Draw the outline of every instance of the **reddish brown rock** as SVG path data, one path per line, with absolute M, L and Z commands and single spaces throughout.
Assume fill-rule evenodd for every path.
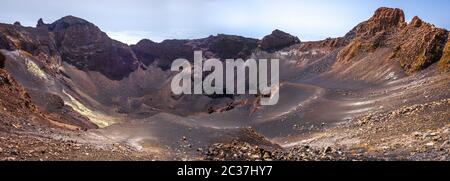
M 31 98 L 24 88 L 17 83 L 9 74 L 6 70 L 0 68 L 0 106 L 5 110 L 0 110 L 1 111 L 6 111 L 10 110 L 17 115 L 28 114 L 35 112 L 37 112 L 37 107 L 32 103 Z
M 393 54 L 390 59 L 398 61 L 403 69 L 408 75 L 424 69 L 439 61 L 442 56 L 442 51 L 447 40 L 448 34 L 445 29 L 437 28 L 434 25 L 424 22 L 416 16 L 412 20 L 409 24 L 405 23 L 403 11 L 399 9 L 387 8 L 379 8 L 371 18 L 357 26 L 344 37 L 346 39 L 352 39 L 350 43 L 338 53 L 337 60 L 338 63 L 345 63 L 349 62 L 353 59 L 358 60 L 358 55 L 364 55 L 373 52 L 382 48 L 392 49 Z
M 403 69 L 409 74 L 422 70 L 426 68 L 432 64 L 438 62 L 441 58 L 444 47 L 447 40 L 448 34 L 446 30 L 439 28 L 437 28 L 433 25 L 424 22 L 417 17 L 414 17 L 412 21 L 403 29 L 398 33 L 396 37 L 392 39 L 393 43 L 391 44 L 396 44 L 395 53 L 395 57 L 398 58 Z
M 447 42 L 443 51 L 441 59 L 439 61 L 438 65 L 439 71 L 446 73 L 446 72 L 450 72 L 450 33 Z
M 385 31 L 386 32 L 394 32 L 400 28 L 406 26 L 404 13 L 401 9 L 395 8 L 389 8 L 383 7 L 376 10 L 373 16 L 368 20 L 363 22 L 358 25 L 346 35 L 346 37 L 353 38 L 357 37 L 361 37 L 372 36 L 379 32 Z
M 259 45 L 259 47 L 263 50 L 269 51 L 273 51 L 281 49 L 295 44 L 300 43 L 300 40 L 296 37 L 284 32 L 277 29 L 276 28 L 271 34 L 264 37 L 261 41 Z

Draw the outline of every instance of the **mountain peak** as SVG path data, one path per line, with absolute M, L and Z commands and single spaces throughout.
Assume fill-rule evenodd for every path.
M 54 31 L 53 30 L 59 31 L 57 30 L 65 29 L 68 27 L 78 25 L 89 25 L 96 26 L 91 23 L 85 20 L 84 19 L 69 15 L 70 16 L 66 16 L 52 23 L 50 29 L 50 30 Z
M 37 23 L 36 27 L 43 27 L 48 25 L 46 24 L 45 24 L 42 18 L 40 18 Z
M 380 32 L 392 32 L 406 25 L 404 11 L 398 8 L 392 8 L 382 7 L 377 9 L 372 17 L 366 21 L 363 22 L 358 25 L 347 34 L 346 37 L 351 39 L 357 37 L 371 37 Z
M 401 24 L 405 22 L 405 16 L 403 10 L 402 10 L 398 8 L 393 8 L 381 7 L 376 10 L 374 14 L 369 21 L 379 21 L 379 22 L 388 24 L 393 25 L 397 25 Z
M 414 16 L 409 25 L 415 27 L 420 27 L 423 23 L 423 22 L 418 16 Z

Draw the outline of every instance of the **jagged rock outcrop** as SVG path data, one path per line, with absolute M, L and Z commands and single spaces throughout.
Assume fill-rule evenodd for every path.
M 16 50 L 20 50 L 25 53 L 29 54 L 37 58 L 44 67 L 42 68 L 49 73 L 53 73 L 57 71 L 57 66 L 60 61 L 59 53 L 54 40 L 47 30 L 43 29 L 38 29 L 29 27 L 17 26 L 5 24 L 0 24 L 0 49 L 4 49 L 10 51 Z
M 373 16 L 366 21 L 359 24 L 350 31 L 343 37 L 350 43 L 344 48 L 339 52 L 337 58 L 337 62 L 342 63 L 347 63 L 349 62 L 358 55 L 366 53 L 373 51 L 378 48 L 387 46 L 388 37 L 393 35 L 397 33 L 400 29 L 406 26 L 405 17 L 404 13 L 401 9 L 395 8 L 389 8 L 383 7 L 376 10 Z
M 437 28 L 433 25 L 425 22 L 415 16 L 409 24 L 405 22 L 403 10 L 390 8 L 379 8 L 371 18 L 357 26 L 344 37 L 346 39 L 352 39 L 350 43 L 338 53 L 337 60 L 338 63 L 347 63 L 353 60 L 358 60 L 358 55 L 365 55 L 374 52 L 383 48 L 391 49 L 393 53 L 390 58 L 394 61 L 398 61 L 403 69 L 408 75 L 424 69 L 434 63 L 438 62 L 441 57 L 444 46 L 447 40 L 448 34 L 445 29 Z
M 370 19 L 359 24 L 348 33 L 345 37 L 349 38 L 364 37 L 369 37 L 374 35 L 380 32 L 396 32 L 400 28 L 406 26 L 405 17 L 404 13 L 401 9 L 393 8 L 382 7 L 377 9 L 374 14 Z
M 139 63 L 133 52 L 128 45 L 122 43 L 111 39 L 95 25 L 85 20 L 71 16 L 67 16 L 51 24 L 45 24 L 42 19 L 38 19 L 37 28 L 17 26 L 4 24 L 0 24 L 0 48 L 8 50 L 21 50 L 29 53 L 34 56 L 38 57 L 46 67 L 47 71 L 52 72 L 56 71 L 61 60 L 73 65 L 82 70 L 98 71 L 110 79 L 119 80 L 127 76 L 139 67 Z
M 146 65 L 156 62 L 156 64 L 164 70 L 170 68 L 171 62 L 178 58 L 184 58 L 193 61 L 194 51 L 203 51 L 203 55 L 207 58 L 218 58 L 222 59 L 233 58 L 247 58 L 257 46 L 258 40 L 239 36 L 219 34 L 219 35 L 200 39 L 188 40 L 166 40 L 160 43 L 157 43 L 146 39 L 142 40 L 135 45 L 131 45 L 131 47 L 139 59 Z
M 45 24 L 42 18 L 40 18 L 37 23 L 36 27 L 38 28 L 43 27 L 47 27 L 47 24 Z
M 275 51 L 295 44 L 300 43 L 300 42 L 299 38 L 291 35 L 280 30 L 276 29 L 271 34 L 264 37 L 259 44 L 259 46 L 262 50 L 269 51 Z
M 393 43 L 391 43 L 396 45 L 395 49 L 395 53 L 394 57 L 399 59 L 400 64 L 405 71 L 409 74 L 422 70 L 426 68 L 432 64 L 438 62 L 441 58 L 444 47 L 447 40 L 448 34 L 446 30 L 439 28 L 437 28 L 433 25 L 424 22 L 417 17 L 414 17 L 412 21 L 393 38 Z
M 446 73 L 446 72 L 450 72 L 450 33 L 449 33 L 447 42 L 443 51 L 441 59 L 439 60 L 438 65 L 439 71 Z

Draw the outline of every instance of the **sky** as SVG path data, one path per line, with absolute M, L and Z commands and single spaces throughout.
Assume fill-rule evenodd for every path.
M 379 7 L 395 7 L 403 9 L 408 22 L 416 15 L 428 22 L 442 28 L 450 29 L 450 1 L 446 0 L 314 0 L 126 0 L 2 0 L 0 4 L 0 23 L 11 23 L 18 21 L 25 26 L 35 26 L 38 19 L 43 18 L 45 23 L 50 23 L 64 16 L 71 15 L 85 19 L 97 25 L 111 37 L 128 44 L 134 44 L 144 38 L 159 42 L 165 39 L 186 39 L 201 38 L 220 33 L 238 35 L 260 39 L 275 29 L 279 29 L 299 37 L 303 41 L 320 40 L 325 38 L 342 36 L 359 23 L 371 17 L 374 11 Z

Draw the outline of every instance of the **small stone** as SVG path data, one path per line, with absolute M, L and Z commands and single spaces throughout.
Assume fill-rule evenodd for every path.
M 264 159 L 268 159 L 272 157 L 271 156 L 270 152 L 266 152 L 268 151 L 264 152 L 263 157 Z
M 434 143 L 432 142 L 428 142 L 430 143 L 426 143 L 425 145 L 430 147 L 434 146 Z
M 440 147 L 443 148 L 449 145 L 450 145 L 450 141 L 449 140 L 445 141 L 443 144 L 442 143 Z
M 249 156 L 251 157 L 249 158 L 258 159 L 261 157 L 257 154 L 254 154 Z
M 13 155 L 18 155 L 19 153 L 20 152 L 16 149 L 12 149 L 11 151 L 10 149 L 10 154 Z
M 443 132 L 444 133 L 449 133 L 450 132 L 450 128 L 446 128 Z
M 14 161 L 17 159 L 14 157 L 7 157 L 2 160 L 6 161 Z
M 332 151 L 332 148 L 328 146 L 327 148 L 326 146 L 326 150 L 325 148 L 324 153 L 328 153 Z
M 415 137 L 419 137 L 422 136 L 422 133 L 418 132 L 414 132 L 413 134 Z

